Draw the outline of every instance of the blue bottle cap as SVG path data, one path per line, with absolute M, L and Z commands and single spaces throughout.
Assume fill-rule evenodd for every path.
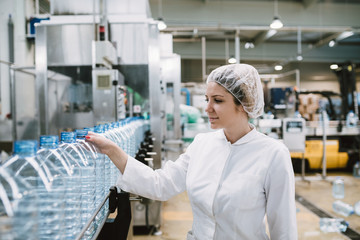
M 40 148 L 45 148 L 54 149 L 58 147 L 59 143 L 59 137 L 56 135 L 43 135 L 41 136 L 40 137 Z
M 76 133 L 74 132 L 61 132 L 61 141 L 65 143 L 72 143 L 76 142 Z
M 95 131 L 94 128 L 95 127 L 87 127 L 83 129 L 85 130 L 93 132 Z
M 75 130 L 76 134 L 76 138 L 79 139 L 85 139 L 85 138 L 88 133 L 88 131 L 84 129 L 77 129 Z
M 14 142 L 14 148 L 13 150 L 14 154 L 22 155 L 27 156 L 34 156 L 36 153 L 38 149 L 38 142 L 35 140 L 19 140 Z

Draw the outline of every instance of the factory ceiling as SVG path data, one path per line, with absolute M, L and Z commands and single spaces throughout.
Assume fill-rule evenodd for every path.
M 236 54 L 235 49 L 239 50 L 240 61 L 250 61 L 268 68 L 276 64 L 284 65 L 298 63 L 337 63 L 350 62 L 356 64 L 360 64 L 360 0 L 246 0 L 149 0 L 151 12 L 154 19 L 162 18 L 168 26 L 161 32 L 173 34 L 173 48 L 175 52 L 181 55 L 182 59 L 201 59 L 205 51 L 206 59 L 225 59 Z M 283 22 L 283 27 L 279 29 L 273 29 L 269 26 L 275 16 Z M 240 48 L 236 47 L 236 42 L 240 42 Z

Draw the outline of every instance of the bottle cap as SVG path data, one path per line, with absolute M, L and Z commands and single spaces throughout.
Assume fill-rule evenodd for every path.
M 59 137 L 56 135 L 43 135 L 41 136 L 40 137 L 40 148 L 45 148 L 54 149 L 58 147 L 59 141 Z
M 38 142 L 35 140 L 19 140 L 14 142 L 14 150 L 13 148 L 14 154 L 16 154 L 30 156 L 31 156 L 35 155 L 38 149 Z
M 61 141 L 67 143 L 72 143 L 76 142 L 76 133 L 74 132 L 61 132 Z

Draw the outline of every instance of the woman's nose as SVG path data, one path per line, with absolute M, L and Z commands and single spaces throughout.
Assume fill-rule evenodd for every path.
M 210 101 L 209 101 L 206 106 L 205 111 L 206 112 L 211 112 L 212 111 L 212 107 Z

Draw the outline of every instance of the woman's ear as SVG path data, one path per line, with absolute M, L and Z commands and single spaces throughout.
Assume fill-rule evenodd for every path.
M 237 110 L 241 112 L 245 112 L 245 111 L 242 105 L 240 104 L 238 105 L 236 105 L 236 108 L 239 109 Z

